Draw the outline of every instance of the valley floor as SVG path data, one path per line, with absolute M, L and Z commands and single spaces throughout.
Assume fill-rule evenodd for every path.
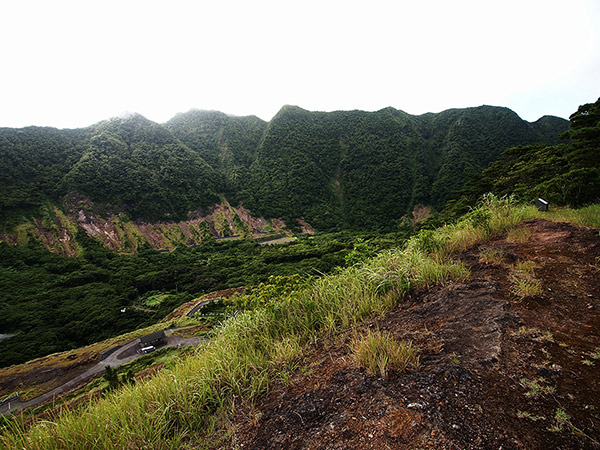
M 524 222 L 521 229 L 457 256 L 472 270 L 469 280 L 416 292 L 386 316 L 342 333 L 338 339 L 317 344 L 304 359 L 297 374 L 285 384 L 281 383 L 252 405 L 242 403 L 222 434 L 230 437 L 213 442 L 213 448 L 279 449 L 600 449 L 600 254 L 600 240 L 596 231 L 567 224 L 535 219 Z M 403 373 L 392 372 L 385 378 L 370 375 L 354 364 L 350 349 L 352 336 L 369 328 L 385 331 L 397 338 L 410 340 L 421 349 L 420 366 Z M 534 287 L 527 291 L 527 282 Z

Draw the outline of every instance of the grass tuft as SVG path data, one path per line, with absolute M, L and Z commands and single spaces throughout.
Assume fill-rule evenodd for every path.
M 517 412 L 517 417 L 520 418 L 525 418 L 534 421 L 534 422 L 540 420 L 545 420 L 545 416 L 538 416 L 531 413 L 527 411 L 523 411 L 519 410 Z
M 541 378 L 529 380 L 525 378 L 521 378 L 520 382 L 523 387 L 527 389 L 525 396 L 532 398 L 537 398 L 546 395 L 555 393 L 555 388 L 546 384 L 547 382 L 544 378 L 540 377 Z
M 506 239 L 507 242 L 516 243 L 522 243 L 526 242 L 530 239 L 531 235 L 531 231 L 527 228 L 523 227 L 517 227 L 508 231 Z
M 378 330 L 374 331 L 369 330 L 364 335 L 356 336 L 351 344 L 355 362 L 360 367 L 365 368 L 370 375 L 374 376 L 378 374 L 383 378 L 387 378 L 388 372 L 392 370 L 403 372 L 408 366 L 417 367 L 419 363 L 418 351 L 413 347 L 411 342 L 396 341 L 391 335 L 382 332 Z
M 489 265 L 493 264 L 498 265 L 502 263 L 504 259 L 504 252 L 501 250 L 493 248 L 485 248 L 480 250 L 480 260 L 481 262 Z
M 518 262 L 513 267 L 511 277 L 512 287 L 511 289 L 514 294 L 521 299 L 540 296 L 543 291 L 541 281 L 534 277 L 534 271 L 537 266 L 534 262 L 530 261 Z

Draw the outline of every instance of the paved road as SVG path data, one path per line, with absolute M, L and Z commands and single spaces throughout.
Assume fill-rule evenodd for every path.
M 14 413 L 45 402 L 61 395 L 85 380 L 97 374 L 105 371 L 106 366 L 116 367 L 130 362 L 143 355 L 138 352 L 140 339 L 137 339 L 126 344 L 100 362 L 83 373 L 66 382 L 52 390 L 30 400 L 25 402 L 17 400 L 6 403 L 0 406 L 0 414 L 6 415 L 10 412 Z M 166 330 L 165 333 L 168 337 L 168 344 L 159 348 L 180 347 L 198 345 L 199 341 L 199 337 L 185 338 L 177 336 L 171 336 L 173 332 L 180 329 Z
M 298 238 L 294 236 L 292 237 L 284 237 L 272 240 L 261 242 L 258 243 L 261 245 L 274 245 L 287 243 L 292 242 Z
M 194 317 L 199 310 L 203 308 L 203 307 L 212 303 L 214 303 L 221 302 L 223 299 L 219 297 L 218 298 L 210 299 L 198 302 L 186 315 L 188 317 Z

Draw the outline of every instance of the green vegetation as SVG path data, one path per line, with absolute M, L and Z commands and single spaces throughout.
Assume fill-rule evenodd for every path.
M 444 213 L 448 215 L 460 214 L 483 193 L 492 192 L 498 195 L 514 194 L 519 200 L 529 202 L 540 197 L 550 202 L 551 208 L 556 205 L 569 205 L 573 208 L 600 202 L 600 153 L 598 149 L 600 142 L 600 98 L 596 102 L 583 105 L 570 117 L 570 128 L 562 136 L 571 140 L 567 143 L 551 146 L 538 145 L 514 147 L 506 151 L 498 161 L 493 163 L 478 177 L 474 179 L 460 200 Z M 598 224 L 598 205 L 591 212 L 594 222 Z
M 202 294 L 222 289 L 257 285 L 272 276 L 286 276 L 296 274 L 306 277 L 327 273 L 345 264 L 345 257 L 360 237 L 348 233 L 326 234 L 300 238 L 286 245 L 262 246 L 252 241 L 208 241 L 193 248 L 179 247 L 171 252 L 160 252 L 142 246 L 135 255 L 117 255 L 80 231 L 77 242 L 81 249 L 79 257 L 70 258 L 48 252 L 33 240 L 27 246 L 10 246 L 0 242 L 0 328 L 5 333 L 15 333 L 14 337 L 2 341 L 0 348 L 0 367 L 19 363 L 51 353 L 79 347 L 158 322 L 176 307 Z M 370 244 L 376 250 L 387 248 L 400 239 L 399 235 L 371 237 Z
M 314 278 L 309 275 L 302 276 L 298 274 L 284 276 L 270 276 L 267 281 L 263 282 L 258 285 L 245 290 L 243 294 L 236 294 L 224 301 L 227 308 L 233 311 L 239 311 L 253 309 L 265 306 L 274 302 L 279 301 L 292 295 L 299 291 L 308 287 L 312 284 Z
M 542 291 L 541 280 L 534 278 L 534 271 L 537 266 L 534 262 L 530 261 L 516 263 L 512 270 L 511 280 L 512 286 L 512 292 L 521 299 L 529 297 L 535 297 L 541 295 Z
M 462 187 L 466 173 L 478 173 L 510 146 L 540 143 L 545 145 L 558 143 L 557 136 L 566 130 L 566 121 L 547 117 L 529 125 L 508 109 L 487 106 L 414 116 L 389 108 L 376 112 L 347 111 L 327 113 L 311 112 L 286 105 L 268 124 L 255 117 L 232 117 L 218 112 L 194 111 L 178 115 L 164 125 L 152 122 L 139 115 L 110 119 L 80 130 L 59 130 L 47 128 L 0 129 L 0 169 L 4 175 L 0 183 L 0 229 L 11 231 L 20 224 L 40 215 L 40 208 L 47 203 L 69 212 L 90 209 L 98 216 L 108 217 L 109 213 L 126 213 L 132 220 L 186 220 L 191 212 L 205 212 L 223 198 L 235 205 L 241 202 L 254 213 L 270 218 L 283 217 L 291 228 L 296 226 L 296 218 L 302 218 L 319 230 L 397 230 L 416 205 L 425 204 L 439 208 Z M 243 226 L 233 218 L 236 232 L 244 235 Z
M 248 173 L 248 169 L 256 157 L 256 152 L 260 141 L 268 124 L 255 116 L 241 117 L 229 116 L 220 112 L 192 110 L 186 113 L 179 114 L 165 124 L 166 128 L 170 130 L 177 139 L 194 151 L 212 167 L 224 175 L 227 182 L 226 190 L 228 195 L 233 199 L 237 193 L 242 187 Z
M 527 389 L 525 396 L 532 398 L 536 398 L 540 396 L 551 394 L 555 392 L 555 387 L 548 385 L 548 381 L 541 377 L 530 380 L 523 378 L 520 379 L 520 383 L 523 387 Z
M 519 410 L 517 412 L 517 417 L 520 418 L 525 418 L 534 421 L 534 422 L 540 420 L 545 420 L 545 416 L 541 416 L 535 415 L 527 411 L 523 411 Z
M 517 331 L 512 334 L 515 336 L 525 336 L 532 337 L 534 341 L 541 342 L 555 342 L 552 333 L 548 330 L 543 332 L 536 328 L 529 328 L 522 325 Z
M 38 127 L 29 127 L 20 129 L 0 128 L 0 170 L 3 175 L 0 179 L 0 225 L 11 227 L 20 223 L 23 217 L 37 216 L 38 208 L 50 201 L 58 202 L 65 192 L 60 182 L 71 168 L 82 156 L 90 136 L 89 130 L 60 130 Z
M 555 221 L 563 221 L 570 222 L 600 230 L 600 204 L 594 204 L 575 210 L 566 208 L 552 209 L 547 212 L 538 212 L 531 207 L 530 209 L 533 216 Z
M 480 261 L 486 264 L 501 264 L 504 259 L 504 254 L 501 250 L 493 248 L 486 248 L 480 250 Z
M 314 280 L 312 285 L 283 296 L 280 301 L 265 302 L 265 306 L 246 311 L 226 321 L 216 330 L 212 339 L 199 348 L 198 352 L 149 380 L 123 387 L 105 398 L 85 406 L 81 411 L 65 412 L 58 417 L 35 424 L 25 432 L 14 420 L 11 430 L 1 436 L 2 444 L 9 448 L 79 449 L 90 448 L 183 448 L 187 445 L 197 446 L 203 433 L 210 433 L 218 417 L 231 409 L 233 399 L 242 397 L 249 402 L 268 389 L 271 381 L 295 366 L 306 345 L 359 322 L 387 312 L 412 289 L 466 276 L 466 269 L 446 257 L 467 247 L 474 246 L 515 226 L 524 218 L 524 210 L 509 201 L 487 197 L 480 207 L 464 220 L 423 237 L 418 235 L 401 248 L 387 250 L 364 262 Z M 478 219 L 482 232 L 474 233 L 473 217 Z M 427 243 L 435 243 L 429 251 L 425 249 Z
M 373 376 L 378 374 L 385 379 L 391 369 L 402 372 L 409 366 L 417 367 L 419 363 L 418 351 L 413 347 L 411 342 L 400 342 L 396 340 L 390 335 L 382 332 L 378 330 L 374 331 L 369 330 L 364 335 L 356 336 L 351 344 L 355 361 L 358 366 L 366 369 L 369 374 Z
M 583 437 L 590 441 L 596 448 L 600 443 L 600 442 L 589 435 L 585 433 L 583 429 L 578 428 L 573 425 L 571 416 L 562 408 L 558 407 L 555 411 L 554 419 L 554 423 L 546 429 L 554 433 L 562 432 L 565 428 L 569 433 L 578 435 Z
M 506 240 L 509 242 L 518 243 L 522 243 L 528 241 L 532 232 L 527 228 L 523 227 L 519 227 L 509 231 Z
M 189 211 L 214 205 L 218 200 L 217 193 L 222 190 L 222 176 L 207 164 L 199 155 L 182 144 L 165 128 L 138 115 L 123 119 L 114 119 L 95 125 L 93 134 L 83 155 L 71 168 L 64 178 L 64 184 L 67 190 L 79 193 L 98 203 L 105 204 L 116 210 L 125 211 L 134 219 L 143 218 L 147 220 L 176 219 L 186 219 Z
M 221 323 L 195 353 L 170 364 L 153 378 L 132 383 L 127 372 L 111 371 L 102 382 L 110 393 L 74 411 L 66 411 L 27 427 L 14 417 L 0 441 L 6 448 L 193 448 L 242 397 L 250 403 L 275 380 L 288 381 L 309 344 L 389 311 L 412 290 L 468 277 L 468 270 L 452 256 L 505 234 L 516 243 L 529 238 L 518 226 L 525 219 L 543 215 L 531 207 L 520 206 L 516 201 L 542 196 L 554 203 L 584 205 L 599 200 L 598 167 L 598 103 L 583 106 L 572 116 L 568 142 L 558 143 L 556 136 L 565 129 L 565 120 L 547 117 L 529 125 L 505 108 L 483 107 L 414 116 L 389 108 L 373 113 L 357 112 L 314 113 L 287 106 L 268 124 L 256 118 L 234 118 L 215 113 L 192 111 L 160 126 L 139 116 L 107 121 L 82 130 L 0 129 L 0 167 L 9 175 L 0 182 L 0 231 L 17 229 L 19 246 L 0 245 L 0 330 L 17 335 L 1 342 L 0 366 L 75 347 L 157 322 L 174 308 L 199 295 L 220 289 L 245 286 L 250 288 L 226 302 L 224 311 L 237 311 Z M 293 229 L 300 217 L 319 229 L 351 231 L 303 236 L 282 246 L 261 246 L 256 242 L 207 240 L 192 249 L 181 246 L 185 227 L 159 224 L 172 252 L 156 252 L 134 237 L 130 220 L 185 219 L 192 210 L 197 218 L 221 199 L 273 218 L 282 216 Z M 70 258 L 45 251 L 37 240 L 60 238 L 60 223 L 74 231 L 64 212 L 82 208 L 104 217 L 120 212 L 118 234 L 132 234 L 133 255 L 115 254 L 80 230 L 65 252 L 77 256 Z M 440 209 L 462 184 L 466 173 L 480 171 L 511 145 L 543 144 L 510 149 L 464 192 L 464 196 L 441 215 L 419 224 L 416 233 L 408 225 L 413 207 L 424 203 Z M 384 376 L 392 367 L 389 358 L 397 353 L 396 343 L 381 333 L 356 339 L 355 347 L 366 346 L 361 364 Z M 542 292 L 532 264 L 516 264 L 513 270 L 514 293 L 522 298 Z M 600 227 L 598 204 L 577 210 L 552 210 L 543 217 Z M 248 233 L 240 217 L 228 206 L 233 226 L 220 208 L 214 225 L 223 236 Z M 551 394 L 553 388 L 544 379 L 520 380 L 530 397 Z M 480 257 L 488 264 L 503 258 L 483 250 Z M 49 233 L 36 237 L 32 219 Z M 195 233 L 208 234 L 208 224 L 201 221 Z M 452 222 L 434 230 L 433 224 L 452 218 Z M 389 236 L 363 230 L 369 230 L 395 230 Z M 546 342 L 553 338 L 538 332 L 536 337 Z
M 318 229 L 344 228 L 357 230 L 372 229 L 397 229 L 416 204 L 425 204 L 440 208 L 462 187 L 466 173 L 478 173 L 509 147 L 529 143 L 555 144 L 559 134 L 566 130 L 566 121 L 556 118 L 546 118 L 529 125 L 507 108 L 487 107 L 449 110 L 438 114 L 414 116 L 389 108 L 373 113 L 354 111 L 323 113 L 310 112 L 297 107 L 285 106 L 269 123 L 249 171 L 250 178 L 240 195 L 242 202 L 253 211 L 267 217 L 283 217 L 289 225 L 301 216 Z

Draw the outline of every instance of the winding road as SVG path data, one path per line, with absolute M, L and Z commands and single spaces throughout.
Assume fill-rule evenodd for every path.
M 93 376 L 105 371 L 106 366 L 116 367 L 130 362 L 143 355 L 139 351 L 140 338 L 138 338 L 126 344 L 86 371 L 55 388 L 28 401 L 22 402 L 18 399 L 13 400 L 5 403 L 0 406 L 0 414 L 4 415 L 21 411 L 33 406 L 40 404 L 57 397 L 73 388 L 85 380 Z M 183 338 L 179 336 L 173 336 L 172 333 L 180 329 L 165 330 L 167 338 L 167 344 L 159 348 L 180 347 L 198 345 L 200 341 L 200 337 Z

